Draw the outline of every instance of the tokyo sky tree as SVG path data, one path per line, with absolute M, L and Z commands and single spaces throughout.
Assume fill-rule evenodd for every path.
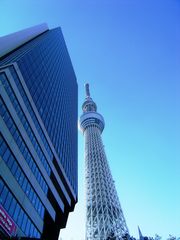
M 85 163 L 86 185 L 86 240 L 108 240 L 112 239 L 117 240 L 121 239 L 126 234 L 128 234 L 128 230 L 122 210 L 115 187 L 114 183 L 105 153 L 104 146 L 102 141 L 101 134 L 104 128 L 104 120 L 102 116 L 97 112 L 97 107 L 95 103 L 90 96 L 89 84 L 85 84 L 86 93 L 86 97 L 84 102 L 82 106 L 83 113 L 80 119 L 80 126 L 85 138 Z

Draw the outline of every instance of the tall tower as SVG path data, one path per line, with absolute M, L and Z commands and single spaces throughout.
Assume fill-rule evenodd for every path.
M 115 187 L 114 183 L 105 153 L 104 146 L 102 141 L 101 134 L 104 128 L 104 120 L 102 116 L 97 112 L 97 107 L 95 103 L 90 96 L 89 84 L 85 85 L 86 92 L 86 96 L 85 101 L 82 106 L 83 113 L 80 119 L 80 126 L 85 138 L 85 157 L 86 179 L 86 236 L 86 240 L 96 240 L 121 239 L 124 235 L 128 233 L 128 230 Z

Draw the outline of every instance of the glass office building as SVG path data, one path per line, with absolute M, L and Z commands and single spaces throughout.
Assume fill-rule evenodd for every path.
M 23 236 L 54 240 L 58 238 L 59 230 L 65 227 L 69 212 L 73 211 L 77 198 L 77 83 L 75 75 L 62 33 L 60 28 L 49 30 L 46 24 L 37 26 L 0 38 L 0 150 L 0 229 L 1 235 L 18 236 Z

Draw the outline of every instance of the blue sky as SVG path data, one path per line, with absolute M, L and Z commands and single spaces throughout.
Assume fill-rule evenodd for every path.
M 47 22 L 50 28 L 61 26 L 77 77 L 79 88 L 79 114 L 81 114 L 81 105 L 85 96 L 83 84 L 89 81 L 91 94 L 98 106 L 98 110 L 105 118 L 106 125 L 103 135 L 104 144 L 120 200 L 131 235 L 137 236 L 137 225 L 139 225 L 144 235 L 151 236 L 157 233 L 165 238 L 169 234 L 180 235 L 180 129 L 180 44 L 180 2 L 176 0 L 73 0 L 29 0 L 1 0 L 0 31 L 1 36 L 41 23 Z M 70 214 L 69 220 L 66 229 L 62 231 L 62 240 L 84 240 L 85 209 L 84 194 L 84 182 L 83 137 L 79 133 L 79 202 L 75 208 L 75 212 Z

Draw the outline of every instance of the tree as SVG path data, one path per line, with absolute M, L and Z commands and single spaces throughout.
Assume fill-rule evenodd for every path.
M 155 236 L 154 240 L 161 240 L 162 237 L 157 234 L 155 234 Z
M 170 234 L 169 233 L 169 238 L 168 236 L 167 240 L 180 240 L 180 237 L 176 237 Z

